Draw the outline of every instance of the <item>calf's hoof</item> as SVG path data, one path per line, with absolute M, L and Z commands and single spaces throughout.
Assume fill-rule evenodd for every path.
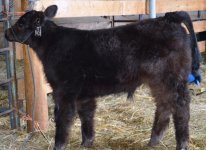
M 91 148 L 93 144 L 93 141 L 95 140 L 91 139 L 86 139 L 88 140 L 84 140 L 81 144 L 81 146 L 87 148 Z
M 177 145 L 176 150 L 189 150 L 188 142 L 182 142 L 181 144 Z
M 153 148 L 159 144 L 161 142 L 158 140 L 153 140 L 151 139 L 148 144 L 149 147 Z
M 151 138 L 148 144 L 148 146 L 153 148 L 154 147 L 158 145 L 163 138 L 164 132 L 163 130 L 159 135 L 154 133 L 153 133 Z
M 64 144 L 56 144 L 53 150 L 65 150 L 66 149 L 66 145 Z

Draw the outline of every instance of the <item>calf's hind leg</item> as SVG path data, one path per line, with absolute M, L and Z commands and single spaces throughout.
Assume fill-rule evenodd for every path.
M 187 150 L 189 149 L 188 145 L 189 135 L 189 126 L 190 110 L 189 112 L 190 98 L 189 93 L 188 91 L 186 82 L 179 84 L 178 88 L 177 86 L 177 91 L 178 95 L 174 105 L 173 117 L 175 129 L 176 141 L 177 143 L 176 150 Z
M 162 138 L 166 128 L 167 128 L 170 118 L 170 116 L 172 113 L 174 122 L 177 146 L 176 147 L 177 150 L 188 150 L 189 128 L 188 130 L 189 118 L 189 108 L 190 98 L 189 93 L 187 87 L 187 83 L 182 81 L 183 82 L 174 82 L 177 84 L 175 84 L 169 88 L 165 85 L 159 86 L 152 89 L 152 94 L 154 95 L 157 105 L 157 110 L 156 110 L 154 122 L 152 132 L 151 139 L 149 143 L 149 146 L 153 147 L 157 145 L 160 141 Z
M 81 122 L 82 141 L 81 145 L 84 147 L 91 147 L 93 143 L 94 139 L 94 133 L 95 135 L 94 128 L 94 116 L 96 108 L 96 102 L 94 98 L 89 98 L 87 99 L 81 99 L 77 101 L 77 108 L 78 112 Z
M 165 96 L 158 97 L 158 100 L 156 105 L 156 109 L 154 121 L 152 131 L 151 137 L 150 141 L 148 145 L 151 147 L 155 147 L 162 139 L 164 135 L 164 133 L 168 126 L 170 119 L 171 113 L 171 108 L 170 103 L 168 103 L 170 96 L 166 95 L 168 96 L 163 97 Z

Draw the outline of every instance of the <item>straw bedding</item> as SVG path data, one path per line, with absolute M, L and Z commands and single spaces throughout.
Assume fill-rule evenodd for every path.
M 98 98 L 98 103 L 97 112 L 95 118 L 96 136 L 93 148 L 93 150 L 145 150 L 149 149 L 147 146 L 150 136 L 155 106 L 149 90 L 144 84 L 135 91 L 134 101 L 130 102 L 126 100 L 126 95 L 122 94 L 116 95 L 111 95 L 104 97 Z M 190 85 L 192 99 L 191 106 L 190 133 L 190 150 L 202 150 L 206 149 L 206 92 L 199 95 L 194 95 L 201 92 L 206 86 L 206 66 L 204 62 L 202 65 L 203 82 L 199 88 L 195 85 Z M 26 132 L 26 122 L 22 120 L 21 123 L 22 126 L 20 131 L 16 130 L 10 130 L 9 117 L 0 117 L 0 150 L 10 150 L 21 149 L 23 143 L 28 135 Z M 32 150 L 45 150 L 47 149 L 52 150 L 54 142 L 54 137 L 55 125 L 53 119 L 53 107 L 54 105 L 52 101 L 51 95 L 48 96 L 50 118 L 48 131 L 43 134 L 47 137 L 45 139 L 41 132 L 36 132 L 26 144 L 25 149 Z M 172 120 L 164 137 L 164 138 L 160 144 L 155 150 L 170 150 L 175 149 L 175 140 Z M 71 150 L 76 150 L 80 149 L 81 136 L 80 129 L 80 120 L 76 117 L 71 133 L 70 142 L 68 146 Z M 0 106 L 5 106 L 7 92 L 0 91 Z M 1 65 L 1 69 L 5 66 Z

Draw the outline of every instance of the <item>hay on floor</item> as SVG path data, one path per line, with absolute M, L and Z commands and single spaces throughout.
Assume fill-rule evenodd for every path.
M 111 95 L 104 97 L 98 99 L 98 105 L 95 120 L 96 136 L 94 146 L 90 149 L 97 150 L 148 150 L 147 144 L 150 137 L 155 105 L 151 96 L 148 88 L 143 85 L 135 91 L 134 101 L 130 102 L 126 101 L 126 95 L 122 94 L 116 95 Z M 194 86 L 195 85 L 190 86 L 192 98 L 191 105 L 190 134 L 190 150 L 202 150 L 206 149 L 206 93 L 197 96 L 193 94 L 201 89 L 206 88 L 206 65 L 202 65 L 203 81 L 200 87 Z M 9 117 L 0 117 L 0 150 L 8 150 L 21 149 L 23 143 L 27 139 L 28 135 L 25 128 L 26 122 L 22 122 L 22 127 L 21 131 L 13 130 L 9 129 Z M 54 143 L 54 137 L 55 125 L 53 119 L 53 103 L 49 101 L 50 112 L 49 129 L 45 134 L 46 136 L 46 140 L 40 132 L 35 133 L 25 146 L 25 150 L 43 150 L 47 149 L 52 150 Z M 172 120 L 164 137 L 164 138 L 156 150 L 171 150 L 175 149 L 175 138 Z M 71 133 L 70 142 L 68 146 L 71 150 L 80 150 L 81 137 L 80 128 L 80 122 L 77 117 L 74 122 Z M 0 94 L 0 101 L 3 96 L 4 98 L 4 94 Z

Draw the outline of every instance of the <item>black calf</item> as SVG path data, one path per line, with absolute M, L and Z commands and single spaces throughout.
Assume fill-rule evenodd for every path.
M 188 145 L 189 131 L 188 126 L 190 97 L 188 93 L 187 82 L 188 75 L 193 69 L 198 70 L 199 66 L 192 69 L 192 55 L 194 62 L 199 63 L 196 55 L 191 47 L 191 41 L 185 30 L 179 23 L 185 20 L 177 21 L 172 16 L 179 13 L 172 14 L 172 13 L 160 18 L 145 20 L 137 23 L 110 29 L 94 30 L 92 31 L 80 30 L 58 26 L 49 19 L 55 16 L 58 7 L 54 5 L 47 8 L 45 12 L 37 11 L 32 11 L 28 12 L 19 19 L 14 26 L 6 31 L 5 36 L 10 41 L 20 42 L 28 45 L 33 48 L 42 62 L 47 79 L 54 91 L 55 105 L 56 137 L 55 135 L 55 149 L 61 150 L 65 149 L 68 138 L 69 130 L 76 111 L 78 112 L 82 125 L 82 146 L 91 147 L 94 140 L 94 125 L 93 121 L 96 106 L 95 97 L 113 93 L 126 92 L 131 96 L 137 87 L 143 83 L 149 85 L 157 105 L 151 138 L 149 145 L 153 147 L 159 143 L 163 136 L 171 115 L 173 115 L 176 132 L 177 150 L 188 150 Z M 176 15 L 176 19 L 183 16 Z M 199 55 L 198 48 L 196 53 Z

